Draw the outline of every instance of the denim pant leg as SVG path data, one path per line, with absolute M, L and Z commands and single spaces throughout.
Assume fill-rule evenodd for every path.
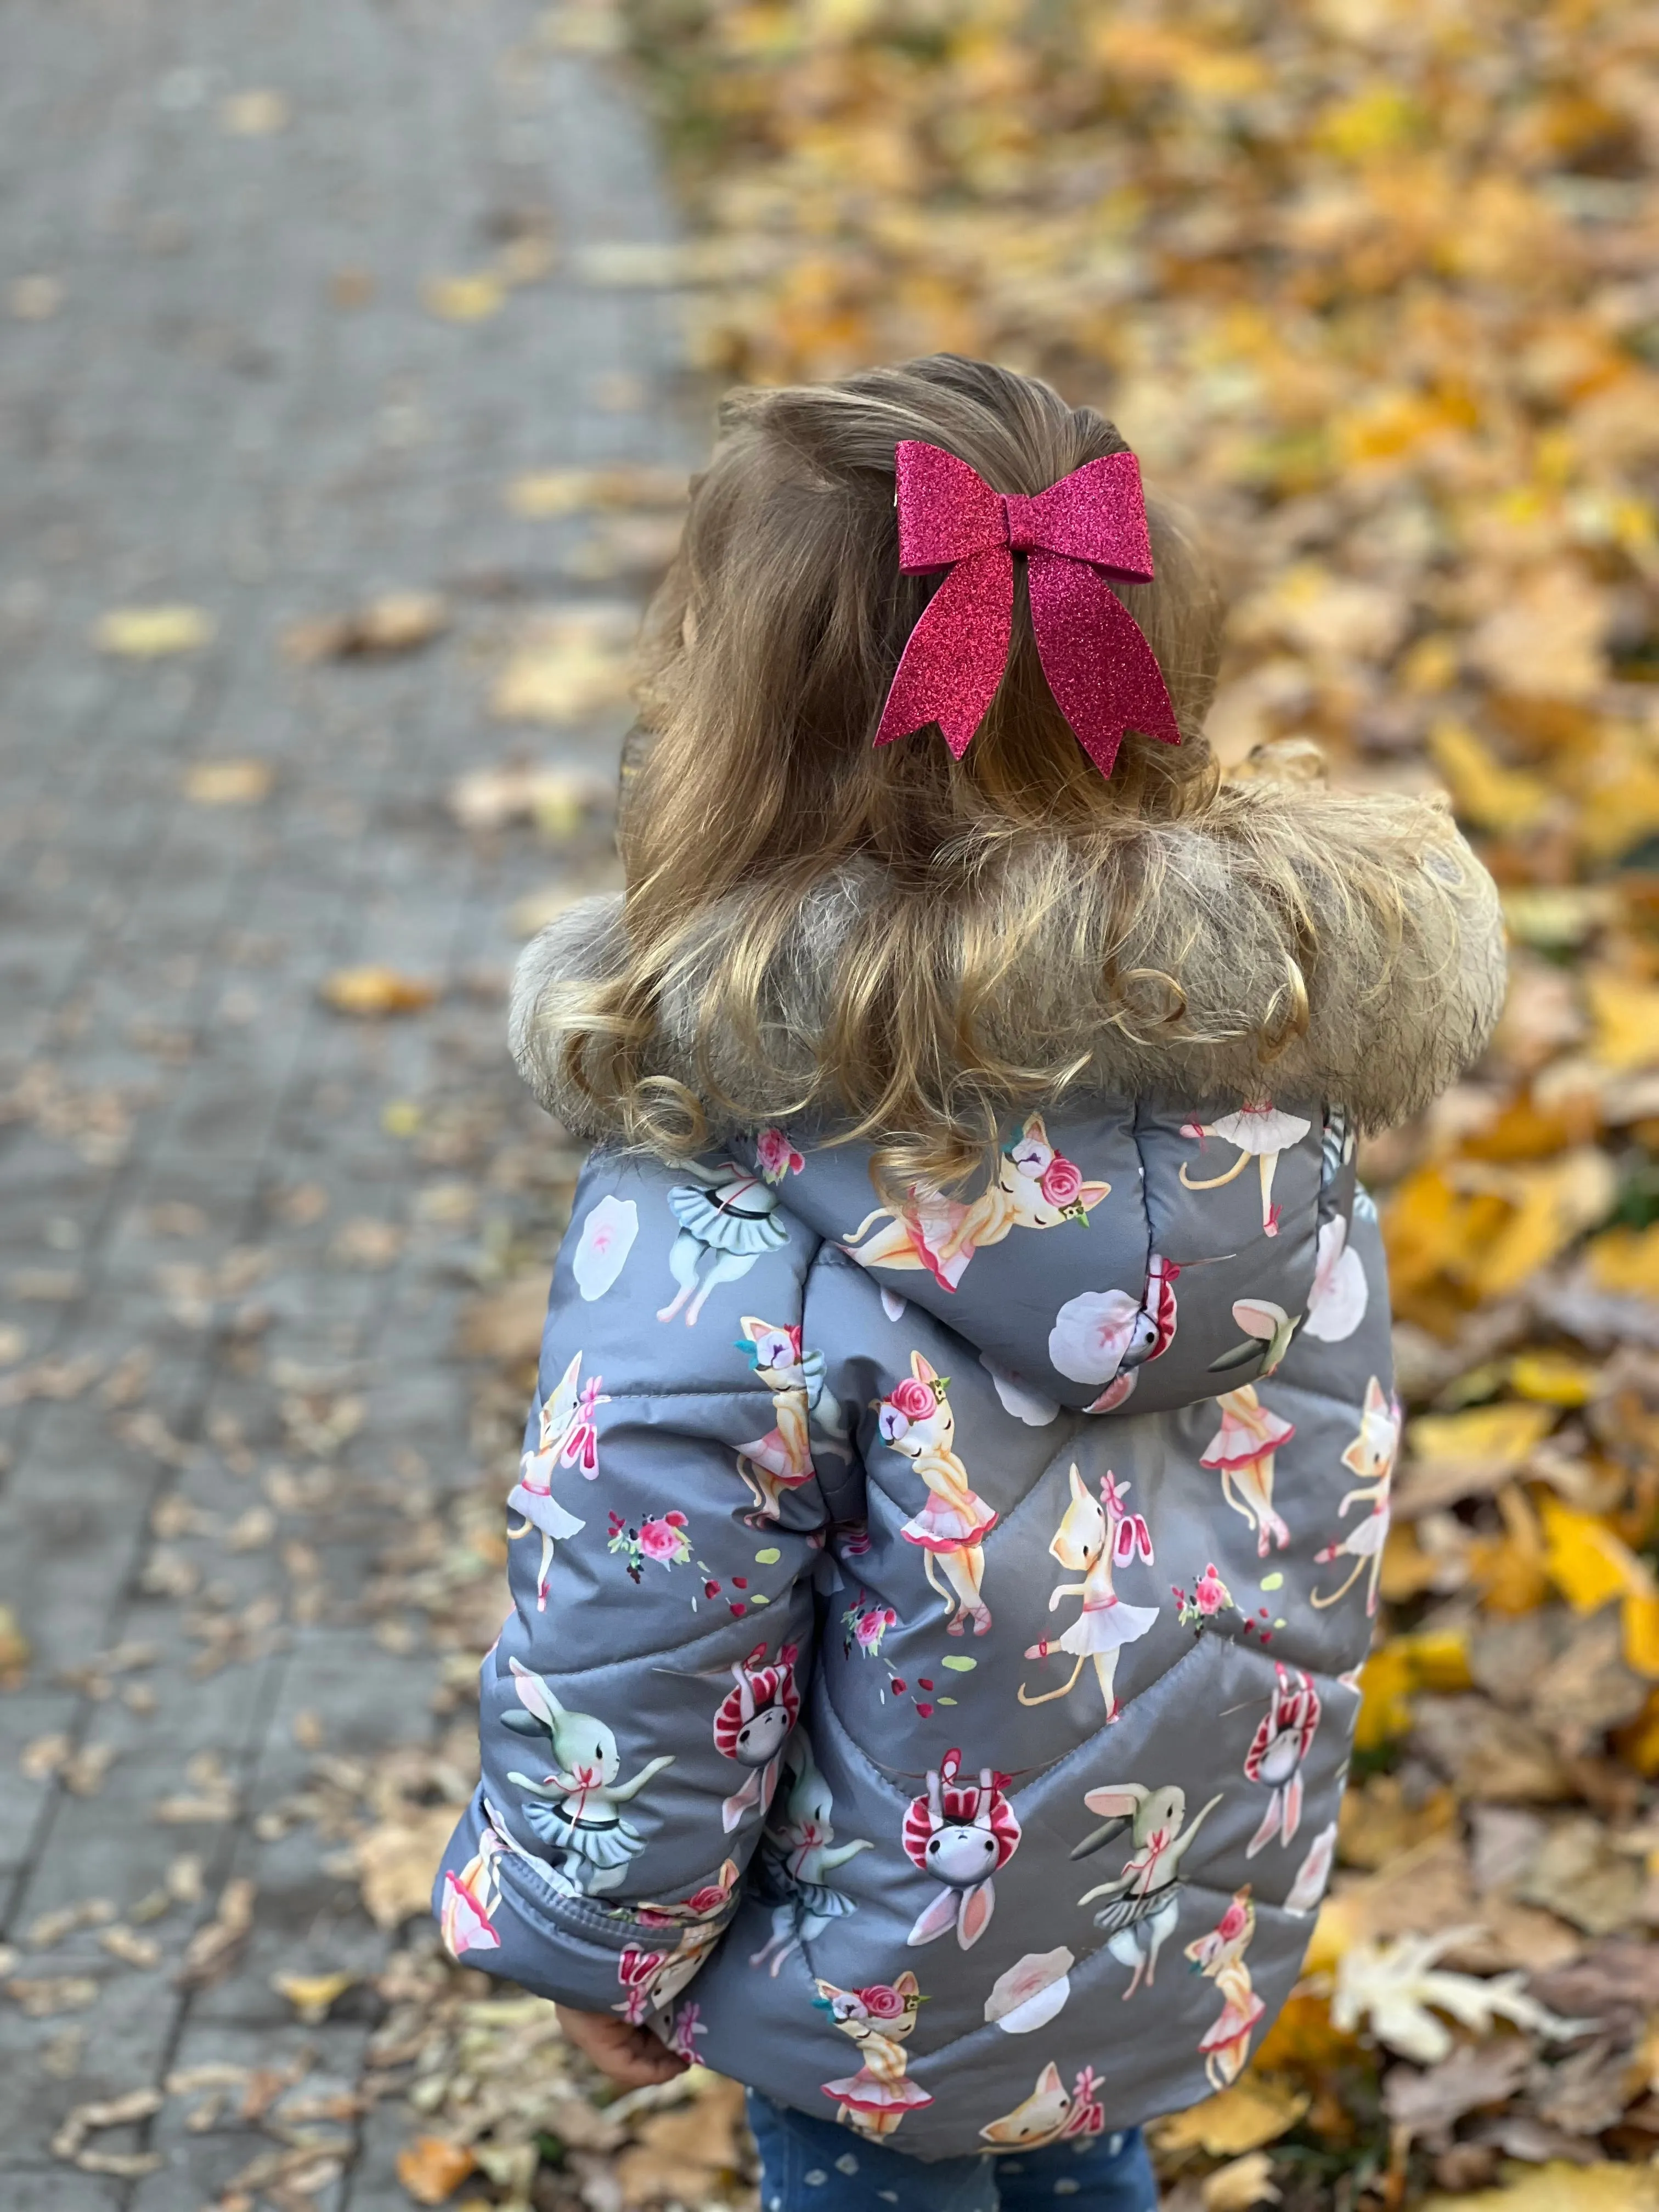
M 747 2093 L 748 2115 L 761 2158 L 760 2212 L 997 2212 L 995 2161 L 986 2156 L 926 2161 L 860 2135 L 836 2121 L 780 2106 L 751 2089 Z
M 1141 2130 L 1137 2129 L 1051 2146 L 996 2161 L 1000 2212 L 1156 2212 L 1159 2195 Z

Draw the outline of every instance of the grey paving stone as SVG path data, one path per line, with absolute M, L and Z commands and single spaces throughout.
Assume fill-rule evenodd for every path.
M 0 1698 L 0 1926 L 25 1982 L 90 1978 L 96 2001 L 42 2018 L 0 1996 L 0 2203 L 6 2212 L 200 2212 L 269 2141 L 232 2118 L 193 2133 L 175 2096 L 152 2124 L 99 2138 L 107 2150 L 155 2146 L 165 2164 L 139 2180 L 82 2173 L 52 2155 L 51 2136 L 70 2108 L 211 2061 L 280 2066 L 308 2045 L 318 2080 L 350 2087 L 373 2021 L 367 1985 L 388 1949 L 313 1827 L 270 1823 L 324 1754 L 362 1760 L 432 1739 L 435 1667 L 410 1616 L 409 1650 L 390 1650 L 366 1594 L 421 1494 L 441 1502 L 471 1480 L 471 1370 L 455 1357 L 455 1328 L 486 1231 L 544 1249 L 550 1216 L 538 1192 L 490 1185 L 501 1149 L 546 1140 L 505 1066 L 502 1003 L 467 980 L 511 966 L 513 902 L 559 878 L 562 863 L 526 836 L 463 836 L 444 805 L 453 777 L 516 752 L 610 766 L 621 718 L 556 732 L 491 724 L 486 665 L 517 605 L 629 592 L 568 580 L 584 526 L 509 514 L 501 487 L 530 467 L 695 459 L 696 440 L 676 410 L 678 306 L 659 294 L 587 290 L 558 267 L 480 325 L 445 323 L 422 304 L 426 280 L 482 266 L 503 211 L 544 210 L 561 243 L 670 234 L 652 149 L 625 85 L 603 64 L 538 45 L 539 1 L 189 0 L 15 0 L 0 21 L 0 274 L 51 273 L 64 287 L 55 317 L 8 325 L 0 364 L 0 1382 L 30 1361 L 97 1364 L 79 1395 L 0 1407 L 0 1590 L 35 1647 L 27 1686 Z M 280 651 L 286 627 L 398 587 L 447 591 L 454 627 L 426 653 L 387 664 L 301 668 Z M 146 1923 L 153 1965 L 112 1954 L 94 1926 L 31 1949 L 42 1916 L 97 1896 L 124 1913 L 156 1890 L 182 1853 L 199 1859 L 205 1895 Z M 216 627 L 200 653 L 146 665 L 94 651 L 91 629 L 109 608 L 160 601 L 201 606 Z M 317 995 L 333 968 L 371 961 L 433 978 L 446 995 L 432 1015 L 379 1028 L 341 1019 Z M 381 2106 L 363 2121 L 356 2168 L 313 2198 L 320 2212 L 392 2212 L 401 2118 Z M 225 1974 L 193 1990 L 175 1979 L 185 1946 L 236 1877 L 258 1883 L 253 1930 Z M 389 1106 L 493 1101 L 491 1133 L 443 1153 L 388 1130 Z M 274 769 L 263 804 L 209 810 L 182 795 L 193 763 L 246 756 Z M 347 1968 L 366 1978 L 319 2029 L 300 2029 L 271 1976 Z M 231 1817 L 166 1822 L 155 1815 L 206 1756 L 236 1793 Z M 18 1771 L 27 1747 L 54 1735 L 108 1766 L 82 1794 Z M 458 1228 L 427 1218 L 416 1194 L 456 1177 L 479 1187 L 477 1217 Z M 354 1218 L 403 1232 L 383 1267 L 344 1265 L 337 1240 Z M 240 133 L 227 100 L 262 91 L 287 104 L 280 130 Z M 89 1692 L 65 1672 L 138 1642 L 155 1653 Z M 313 1423 L 352 1395 L 366 1413 L 358 1433 L 319 1443 Z M 142 1386 L 109 1403 L 102 1384 L 135 1352 L 149 1360 Z M 602 380 L 627 374 L 643 394 L 631 411 L 600 404 Z M 339 306 L 334 280 L 354 270 L 374 280 L 364 305 Z M 292 1194 L 314 1185 L 326 1209 L 307 1223 Z

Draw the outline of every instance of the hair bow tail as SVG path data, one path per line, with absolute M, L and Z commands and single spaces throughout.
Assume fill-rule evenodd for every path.
M 1006 547 L 994 547 L 975 553 L 952 568 L 936 590 L 908 640 L 885 704 L 874 743 L 879 746 L 907 736 L 931 722 L 938 723 L 954 757 L 960 759 L 994 700 L 1007 662 L 1012 635 L 1013 563 Z
M 1097 570 L 1079 559 L 1035 550 L 1028 557 L 1028 580 L 1036 641 L 1048 684 L 1082 746 L 1103 775 L 1110 775 L 1125 730 L 1133 729 L 1175 745 L 1182 742 L 1173 706 L 1156 657 L 1137 623 Z

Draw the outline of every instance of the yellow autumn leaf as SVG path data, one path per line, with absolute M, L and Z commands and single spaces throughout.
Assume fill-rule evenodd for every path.
M 339 1972 L 313 1975 L 279 1974 L 272 1978 L 271 1986 L 295 2007 L 298 2017 L 304 2025 L 319 2025 L 334 2002 L 361 1978 L 352 1972 Z
M 1650 2166 L 1608 2162 L 1587 2166 L 1554 2160 L 1544 2165 L 1521 2170 L 1512 2183 L 1470 2193 L 1435 2191 L 1419 2200 L 1419 2212 L 1659 2212 L 1659 2170 Z
M 1505 1401 L 1450 1414 L 1419 1416 L 1409 1424 L 1407 1432 L 1407 1452 L 1413 1467 L 1462 1470 L 1480 1476 L 1486 1485 L 1519 1470 L 1554 1424 L 1554 1408 L 1537 1403 Z
M 1585 979 L 1586 994 L 1595 1026 L 1592 1049 L 1598 1062 L 1616 1072 L 1630 1072 L 1659 1066 L 1659 990 L 1607 969 L 1592 969 Z
M 1509 769 L 1465 725 L 1447 718 L 1436 725 L 1428 739 L 1429 754 L 1450 791 L 1459 817 L 1480 830 L 1506 836 L 1521 834 L 1538 824 L 1553 803 L 1548 784 L 1528 772 Z
M 1302 2118 L 1310 2101 L 1309 2094 L 1280 2080 L 1249 2071 L 1226 2089 L 1158 2124 L 1153 2135 L 1157 2148 L 1168 2154 L 1195 2148 L 1213 2157 L 1232 2157 L 1258 2148 L 1283 2135 Z
M 499 276 L 491 270 L 474 274 L 428 278 L 422 288 L 422 299 L 429 312 L 442 319 L 460 323 L 472 323 L 490 318 L 499 312 L 507 297 L 507 288 Z
M 1516 1290 L 1559 1255 L 1578 1236 L 1607 1214 L 1616 1195 L 1616 1175 L 1609 1158 L 1594 1146 L 1583 1145 L 1547 1164 L 1504 1170 L 1492 1185 L 1513 1208 L 1485 1249 L 1471 1254 L 1462 1273 L 1483 1297 L 1498 1297 Z
M 1600 1381 L 1600 1370 L 1588 1362 L 1553 1350 L 1543 1349 L 1516 1353 L 1509 1365 L 1509 1386 L 1524 1399 L 1541 1404 L 1566 1408 L 1583 1407 L 1593 1396 Z
M 203 649 L 211 640 L 216 626 L 207 611 L 190 605 L 167 603 L 109 611 L 94 627 L 94 641 L 100 651 L 127 658 L 146 659 Z
M 1624 1599 L 1621 1612 L 1622 1650 L 1626 1662 L 1634 1673 L 1650 1680 L 1659 1680 L 1659 1590 L 1627 1593 Z
M 1640 1232 L 1624 1226 L 1612 1229 L 1593 1239 L 1585 1249 L 1590 1278 L 1598 1288 L 1609 1292 L 1659 1299 L 1659 1223 Z
M 1594 1516 L 1547 1493 L 1538 1502 L 1546 1547 L 1546 1571 L 1574 1611 L 1589 1613 L 1619 1595 L 1647 1595 L 1653 1588 L 1651 1573 L 1611 1528 Z
M 1405 1638 L 1397 1638 L 1372 1653 L 1361 1674 L 1361 1703 L 1355 1729 L 1354 1745 L 1359 1751 L 1373 1751 L 1410 1729 L 1413 1715 L 1411 1693 L 1418 1684 Z

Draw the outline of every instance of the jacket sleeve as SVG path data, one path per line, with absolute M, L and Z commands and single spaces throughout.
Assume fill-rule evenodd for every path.
M 760 1141 L 763 1166 L 708 1161 L 691 1170 L 599 1153 L 585 1167 L 556 1269 L 520 1474 L 506 1503 L 510 1613 L 481 1670 L 482 1781 L 440 1869 L 434 1903 L 451 1954 L 571 2006 L 669 2025 L 672 2003 L 724 1932 L 769 1805 L 811 1660 L 814 1581 L 829 1516 L 814 1461 L 838 1468 L 842 1418 L 820 1387 L 823 1364 L 800 1346 L 804 1285 L 817 1241 L 781 1203 L 797 1153 L 771 1130 Z

